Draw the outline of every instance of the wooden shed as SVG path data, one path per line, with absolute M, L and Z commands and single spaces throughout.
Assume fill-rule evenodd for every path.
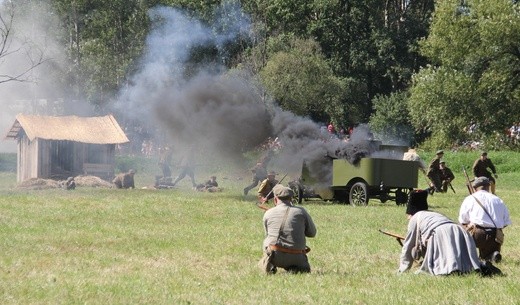
M 69 176 L 75 176 L 81 174 L 89 174 L 98 176 L 105 179 L 110 179 L 114 175 L 115 153 L 116 145 L 129 142 L 128 138 L 112 115 L 94 117 L 62 116 L 63 117 L 30 115 L 19 114 L 6 136 L 7 139 L 17 139 L 17 182 L 21 182 L 31 178 L 65 179 Z

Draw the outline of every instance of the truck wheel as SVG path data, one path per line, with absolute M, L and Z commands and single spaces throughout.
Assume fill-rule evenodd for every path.
M 299 183 L 293 183 L 295 184 L 290 184 L 290 188 L 293 190 L 294 194 L 292 201 L 293 204 L 301 204 L 303 199 L 303 190 Z
M 358 182 L 354 184 L 350 190 L 349 197 L 349 202 L 351 205 L 358 206 L 366 206 L 368 203 L 368 198 L 367 185 L 362 182 Z
M 405 203 L 407 203 L 410 192 L 410 189 L 402 189 L 398 188 L 395 194 L 396 199 L 395 200 L 397 205 L 407 204 Z

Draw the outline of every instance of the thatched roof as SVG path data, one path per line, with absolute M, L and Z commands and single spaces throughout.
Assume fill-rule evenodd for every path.
M 130 142 L 115 119 L 112 115 L 96 117 L 60 116 L 62 117 L 18 114 L 14 123 L 5 138 L 17 139 L 22 129 L 31 141 L 37 138 L 49 140 L 65 140 L 93 144 L 120 144 Z

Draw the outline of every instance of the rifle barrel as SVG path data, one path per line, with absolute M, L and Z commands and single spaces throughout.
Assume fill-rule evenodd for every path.
M 403 240 L 406 238 L 402 236 L 397 234 L 381 230 L 380 228 L 379 231 L 380 232 L 386 235 L 397 238 Z
M 379 228 L 379 232 L 383 233 L 384 234 L 389 236 L 394 237 L 401 247 L 403 246 L 402 240 L 403 241 L 405 239 L 404 237 L 397 234 L 384 231 L 380 229 Z
M 455 194 L 456 192 L 451 182 L 449 182 L 449 185 L 451 189 Z
M 471 182 L 464 166 L 462 166 L 463 173 L 466 179 L 467 187 L 470 194 L 473 194 L 474 192 L 474 190 L 471 184 Z

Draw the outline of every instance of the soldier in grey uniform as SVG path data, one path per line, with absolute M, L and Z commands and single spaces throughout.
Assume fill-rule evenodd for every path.
M 410 200 L 408 204 L 406 213 L 409 220 L 407 234 L 402 248 L 400 260 L 399 273 L 405 272 L 411 268 L 414 261 L 419 262 L 420 266 L 416 273 L 422 272 L 433 275 L 443 275 L 468 273 L 474 271 L 480 271 L 483 267 L 482 263 L 479 259 L 475 243 L 472 237 L 460 226 L 440 213 L 427 211 L 428 207 L 426 199 L 428 194 L 426 190 L 419 191 L 424 196 L 415 196 L 411 198 L 418 200 Z
M 278 266 L 279 267 L 291 272 L 310 272 L 311 268 L 306 254 L 311 250 L 306 245 L 306 237 L 315 237 L 317 231 L 314 223 L 311 217 L 303 207 L 292 205 L 291 200 L 294 194 L 291 189 L 278 183 L 273 190 L 276 206 L 266 211 L 263 218 L 264 229 L 266 236 L 263 243 L 263 256 L 259 263 L 260 268 L 265 272 L 269 274 L 275 274 Z

